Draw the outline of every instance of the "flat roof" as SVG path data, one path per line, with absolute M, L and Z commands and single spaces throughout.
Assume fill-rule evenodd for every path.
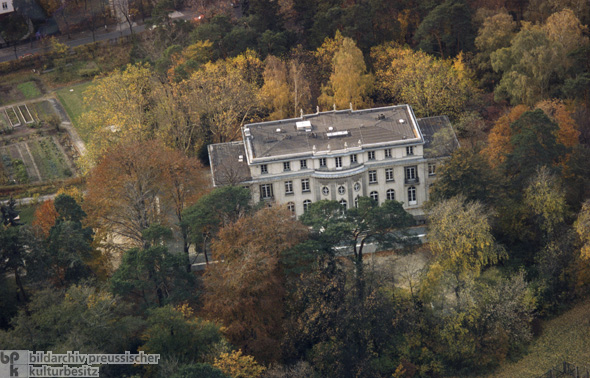
M 213 181 L 214 186 L 233 185 L 237 185 L 242 182 L 251 180 L 250 170 L 247 163 L 245 154 L 244 143 L 240 141 L 238 142 L 232 142 L 208 145 L 210 163 Z
M 423 143 L 423 139 L 412 110 L 407 104 L 394 106 L 353 111 L 349 109 L 345 110 L 322 112 L 307 115 L 297 118 L 244 125 L 242 131 L 249 162 L 261 161 L 302 156 L 330 154 L 363 148 L 368 149 L 389 144 L 418 143 Z

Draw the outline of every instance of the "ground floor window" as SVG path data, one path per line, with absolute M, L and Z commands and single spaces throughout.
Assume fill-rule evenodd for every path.
M 374 191 L 370 193 L 370 198 L 377 202 L 378 202 L 378 192 L 376 191 Z
M 416 200 L 416 189 L 414 186 L 410 186 L 409 188 L 408 186 L 408 201 L 409 205 L 414 205 L 417 203 Z
M 311 200 L 304 200 L 303 203 L 303 208 L 304 212 L 308 210 L 310 205 L 312 204 Z
M 395 193 L 394 189 L 389 189 L 388 191 L 387 189 L 386 196 L 387 200 L 395 200 Z

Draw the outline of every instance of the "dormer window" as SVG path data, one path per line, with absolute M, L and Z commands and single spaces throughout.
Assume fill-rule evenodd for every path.
M 320 167 L 326 167 L 327 163 L 326 165 L 326 158 L 321 158 L 320 157 L 319 162 Z
M 368 160 L 375 160 L 375 151 L 368 151 Z
M 285 162 L 283 163 L 284 169 L 284 171 L 288 171 L 292 170 L 290 168 L 290 162 Z
M 263 164 L 259 166 L 261 167 L 260 168 L 261 174 L 268 174 L 268 168 L 267 164 Z
M 406 149 L 406 155 L 409 156 L 414 155 L 414 153 L 413 146 L 407 146 Z

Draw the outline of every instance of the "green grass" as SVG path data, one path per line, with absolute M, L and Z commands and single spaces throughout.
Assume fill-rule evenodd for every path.
M 527 378 L 535 378 L 564 361 L 577 365 L 581 367 L 590 365 L 590 299 L 588 299 L 562 315 L 543 324 L 543 332 L 530 346 L 527 354 L 520 360 L 514 363 L 505 363 L 495 372 L 486 376 L 485 378 L 510 378 L 514 377 Z
M 42 94 L 36 85 L 33 81 L 29 81 L 17 85 L 18 90 L 23 94 L 26 99 L 31 99 L 36 98 L 41 96 Z
M 43 120 L 55 113 L 51 105 L 48 101 L 42 101 L 33 103 L 27 105 L 32 115 L 38 120 Z
M 22 205 L 17 207 L 17 211 L 19 211 L 20 218 L 22 223 L 30 225 L 32 221 L 34 218 L 34 212 L 36 211 L 37 205 L 35 204 L 36 205 L 30 204 L 32 205 Z
M 89 82 L 84 83 L 73 86 L 68 86 L 57 91 L 58 98 L 66 111 L 74 126 L 77 130 L 84 142 L 87 142 L 87 136 L 80 124 L 80 116 L 90 108 L 85 105 L 83 99 L 85 90 L 93 83 Z M 73 88 L 73 92 L 69 90 Z

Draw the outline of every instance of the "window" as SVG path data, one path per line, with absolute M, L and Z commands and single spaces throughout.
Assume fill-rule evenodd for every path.
M 413 146 L 407 146 L 406 149 L 406 155 L 411 156 L 409 155 L 414 155 Z
M 386 149 L 384 150 L 385 154 L 385 158 L 390 158 L 392 157 L 392 153 L 391 149 Z
M 394 181 L 393 168 L 386 168 L 385 171 L 386 181 Z
M 326 158 L 320 158 L 319 161 L 320 167 L 326 167 Z
M 267 164 L 264 164 L 260 166 L 261 174 L 266 174 L 268 173 L 268 169 Z
M 290 162 L 285 162 L 283 163 L 284 171 L 290 171 Z
M 338 188 L 338 192 L 340 195 L 344 195 L 346 190 L 345 191 L 345 187 L 343 186 L 339 186 Z
M 369 182 L 370 184 L 374 184 L 377 183 L 377 171 L 373 170 L 372 170 L 368 172 L 369 176 Z
M 336 156 L 335 161 L 336 168 L 341 168 L 342 166 L 342 157 L 337 157 Z
M 394 189 L 389 189 L 388 191 L 387 189 L 386 196 L 387 200 L 395 200 L 395 193 Z
M 294 202 L 288 202 L 287 205 L 288 210 L 294 215 L 295 213 L 295 206 Z
M 356 163 L 357 163 L 357 155 L 355 154 L 351 155 L 350 156 L 350 162 L 351 164 Z
M 310 205 L 311 205 L 311 200 L 307 200 L 303 201 L 303 208 L 304 212 L 308 210 Z
M 326 186 L 325 185 L 322 189 L 323 196 L 324 195 L 326 196 L 329 195 L 329 188 Z
M 269 199 L 273 197 L 273 191 L 272 184 L 264 184 L 260 185 L 260 195 L 261 199 Z
M 358 208 L 359 197 L 357 197 L 359 196 L 355 197 L 354 202 L 354 207 L 357 208 Z
M 378 202 L 378 192 L 376 191 L 374 191 L 370 193 L 370 198 L 377 202 Z
M 360 190 L 361 186 L 359 182 L 356 182 L 354 185 L 354 191 L 358 192 Z
M 302 190 L 304 192 L 309 192 L 310 190 L 310 186 L 309 179 L 303 179 L 301 180 Z
M 412 166 L 410 167 L 405 167 L 405 177 L 406 183 L 413 183 L 418 182 L 418 178 L 416 172 L 416 166 Z
M 8 5 L 7 2 L 3 2 L 2 5 L 2 9 L 8 9 Z
M 285 184 L 285 194 L 292 194 L 294 193 L 293 188 L 293 182 L 291 181 L 286 181 Z
M 368 151 L 368 160 L 375 160 L 375 151 Z
M 344 209 L 348 208 L 347 207 L 347 201 L 345 199 L 341 199 L 339 202 L 341 206 L 343 206 Z
M 305 160 L 300 160 L 300 169 L 307 169 L 307 160 L 303 159 Z
M 428 172 L 429 176 L 436 175 L 436 164 L 434 163 L 429 163 L 428 166 Z
M 417 203 L 416 200 L 416 189 L 414 186 L 410 186 L 408 189 L 408 201 L 409 205 L 414 205 Z

